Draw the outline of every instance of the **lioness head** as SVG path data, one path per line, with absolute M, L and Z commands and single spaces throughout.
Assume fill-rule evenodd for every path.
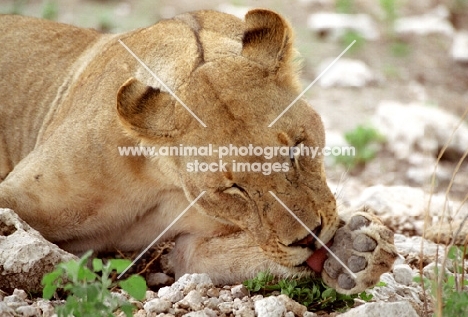
M 241 51 L 218 58 L 202 61 L 180 87 L 174 92 L 206 126 L 202 125 L 185 107 L 168 93 L 148 86 L 133 78 L 122 85 L 117 96 L 117 109 L 121 123 L 131 135 L 140 139 L 142 144 L 157 147 L 206 147 L 211 144 L 214 151 L 224 147 L 254 147 L 271 150 L 275 148 L 294 147 L 322 148 L 325 142 L 324 129 L 319 115 L 301 98 L 270 127 L 269 126 L 300 93 L 293 60 L 292 32 L 286 21 L 274 12 L 263 10 L 253 10 L 246 15 L 240 39 Z M 273 197 L 272 192 L 325 243 L 332 239 L 338 225 L 338 221 L 334 197 L 327 186 L 322 158 L 279 152 L 271 158 L 266 155 L 243 155 L 232 151 L 219 158 L 219 151 L 206 156 L 181 155 L 151 157 L 153 164 L 171 176 L 175 184 L 184 190 L 187 198 L 190 202 L 202 192 L 207 191 L 196 203 L 197 211 L 211 216 L 213 220 L 233 225 L 249 233 L 267 255 L 279 263 L 289 267 L 301 265 L 320 245 L 298 221 Z M 196 162 L 210 166 L 212 170 L 195 172 Z

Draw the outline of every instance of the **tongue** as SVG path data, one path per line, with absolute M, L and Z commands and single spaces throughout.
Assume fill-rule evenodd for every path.
M 328 256 L 326 249 L 322 247 L 314 252 L 306 261 L 306 262 L 311 269 L 316 272 L 319 273 L 322 271 L 324 263 Z

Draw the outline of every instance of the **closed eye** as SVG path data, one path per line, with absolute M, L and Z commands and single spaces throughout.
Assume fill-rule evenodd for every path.
M 299 158 L 301 154 L 301 147 L 303 146 L 302 141 L 298 141 L 291 149 L 290 155 L 291 165 L 292 166 L 297 169 L 299 169 Z
M 242 197 L 247 200 L 249 199 L 249 197 L 247 191 L 243 188 L 235 183 L 229 187 L 223 190 L 223 194 L 224 193 L 232 195 L 238 195 Z

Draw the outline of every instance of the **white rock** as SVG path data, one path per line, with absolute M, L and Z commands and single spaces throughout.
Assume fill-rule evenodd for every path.
M 212 287 L 213 285 L 212 281 L 208 274 L 203 273 L 201 274 L 193 273 L 195 274 L 186 274 L 179 278 L 171 287 L 172 288 L 177 289 L 183 291 L 188 291 L 192 289 L 200 289 L 205 288 Z
M 394 265 L 393 272 L 395 281 L 401 284 L 408 286 L 413 282 L 413 272 L 410 266 L 406 264 L 397 264 L 399 265 Z
M 5 235 L 0 235 L 0 277 L 0 289 L 17 288 L 27 289 L 32 291 L 42 289 L 41 280 L 43 275 L 51 271 L 56 264 L 68 261 L 77 257 L 62 250 L 42 237 L 39 232 L 33 229 L 25 222 L 18 217 L 12 210 L 0 208 L 0 227 L 5 227 Z M 7 227 L 10 230 L 6 231 Z
M 42 312 L 42 317 L 52 317 L 54 314 L 55 309 L 54 308 L 50 302 L 50 301 L 41 299 L 41 300 L 36 301 L 33 305 L 36 305 Z
M 172 307 L 172 303 L 171 302 L 164 299 L 158 298 L 156 298 L 149 301 L 144 304 L 144 309 L 148 314 L 151 313 L 157 313 L 157 314 L 166 312 Z
M 375 77 L 372 71 L 363 61 L 346 58 L 342 58 L 337 61 L 327 70 L 323 74 L 318 81 L 318 84 L 322 87 L 326 88 L 333 87 L 363 87 L 375 81 Z M 319 64 L 316 70 L 316 74 L 317 76 L 323 72 L 333 62 L 334 58 L 327 58 Z
M 315 313 L 307 311 L 307 313 L 306 311 L 303 315 L 303 317 L 315 317 L 319 316 Z
M 403 235 L 399 234 L 394 234 L 394 240 L 395 246 L 399 254 L 405 257 L 413 255 L 417 255 L 419 260 L 419 255 L 422 249 L 424 259 L 435 260 L 437 255 L 441 258 L 445 253 L 445 246 L 437 244 L 431 241 L 424 239 L 419 236 L 407 237 Z
M 217 298 L 215 296 L 204 301 L 204 306 L 212 309 L 216 309 L 218 305 L 221 301 Z
M 377 40 L 379 36 L 378 28 L 374 20 L 368 14 L 349 14 L 327 13 L 317 13 L 309 15 L 307 22 L 307 26 L 317 33 L 328 33 L 331 38 L 336 40 L 340 38 L 348 31 L 353 31 L 358 33 L 366 39 L 369 40 Z
M 454 210 L 450 201 L 447 202 L 443 194 L 435 194 L 431 196 L 419 188 L 404 186 L 390 186 L 378 185 L 366 188 L 362 191 L 359 197 L 351 202 L 351 209 L 355 208 L 359 208 L 364 205 L 370 207 L 381 219 L 384 223 L 391 228 L 407 231 L 414 231 L 421 236 L 424 229 L 424 220 L 428 206 L 430 206 L 429 215 L 434 222 L 440 220 L 443 214 L 445 220 L 453 217 Z
M 303 314 L 307 311 L 306 307 L 293 300 L 289 297 L 283 294 L 280 295 L 276 297 L 284 304 L 287 311 L 289 311 L 298 316 L 303 316 Z
M 24 299 L 25 301 L 28 297 L 27 293 L 23 290 L 21 289 L 17 289 L 15 288 L 12 295 L 14 295 L 18 297 L 19 298 L 24 301 Z
M 16 309 L 16 312 L 20 314 L 25 317 L 35 316 L 39 315 L 39 311 L 36 307 L 30 306 L 21 306 Z
M 191 290 L 184 298 L 181 302 L 182 303 L 188 306 L 191 310 L 196 311 L 200 310 L 202 308 L 202 304 L 203 300 L 201 295 L 199 291 L 195 290 Z
M 244 306 L 240 307 L 236 310 L 234 312 L 234 316 L 239 317 L 255 317 L 255 313 L 253 309 L 253 307 L 249 307 L 246 303 Z
M 248 291 L 244 285 L 240 284 L 241 285 L 236 285 L 231 288 L 231 293 L 233 298 L 237 298 L 241 299 L 246 296 L 248 296 L 249 292 Z
M 453 275 L 449 270 L 440 263 L 433 262 L 426 265 L 423 269 L 423 275 L 427 278 L 434 280 L 437 278 L 437 274 L 442 274 L 442 272 L 446 272 L 444 273 L 448 275 Z
M 231 302 L 233 301 L 233 297 L 231 293 L 226 291 L 226 292 L 221 291 L 221 292 L 218 298 L 220 298 L 218 299 L 224 302 Z
M 232 302 L 223 302 L 218 305 L 218 307 L 219 311 L 224 314 L 231 314 L 234 309 L 234 303 Z
M 5 296 L 3 300 L 4 302 L 8 304 L 9 307 L 14 307 L 14 308 L 27 305 L 27 304 L 23 299 L 16 295 L 12 295 L 8 296 Z
M 255 313 L 256 313 L 258 317 L 282 317 L 286 312 L 286 308 L 283 302 L 280 301 L 276 296 L 270 296 L 265 298 L 255 301 L 254 305 L 255 309 Z
M 452 36 L 454 32 L 454 28 L 447 18 L 448 14 L 448 9 L 442 6 L 440 6 L 431 12 L 427 13 L 423 15 L 416 16 L 404 17 L 396 19 L 394 26 L 394 29 L 397 34 L 414 34 L 418 35 L 437 34 L 442 34 L 448 36 Z
M 15 316 L 15 311 L 7 305 L 8 304 L 0 300 L 0 316 L 5 317 L 11 317 Z
M 420 103 L 403 104 L 395 101 L 383 101 L 378 105 L 375 116 L 372 119 L 374 126 L 378 127 L 380 133 L 384 135 L 387 141 L 387 145 L 397 158 L 404 159 L 416 152 L 420 152 L 428 156 L 436 157 L 439 151 L 449 139 L 454 129 L 459 124 L 460 119 L 456 116 L 439 108 L 425 105 Z M 468 144 L 468 124 L 461 124 L 459 128 L 454 132 L 452 141 L 447 150 L 462 154 L 466 149 L 466 144 Z
M 194 312 L 190 312 L 182 316 L 187 317 L 216 317 L 217 315 L 217 313 L 213 310 L 204 308 L 206 309 L 203 310 Z
M 385 302 L 367 303 L 352 309 L 347 312 L 340 315 L 340 317 L 360 317 L 364 316 L 369 317 L 380 317 L 397 316 L 414 317 L 418 317 L 418 315 L 414 309 L 408 301 L 400 301 L 398 302 Z
M 451 50 L 451 55 L 454 60 L 458 62 L 462 62 L 464 63 L 468 62 L 468 32 L 466 31 L 459 31 L 461 32 L 457 32 L 454 36 L 452 45 Z
M 155 291 L 147 290 L 145 295 L 145 299 L 148 301 L 150 300 L 158 297 L 157 293 L 153 292 Z
M 184 298 L 183 292 L 181 290 L 175 289 L 171 287 L 164 287 L 159 289 L 158 292 L 158 297 L 162 299 L 166 300 L 172 303 L 176 303 Z

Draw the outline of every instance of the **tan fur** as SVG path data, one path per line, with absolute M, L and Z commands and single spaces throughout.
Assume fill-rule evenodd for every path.
M 238 282 L 266 268 L 280 275 L 310 274 L 311 270 L 301 265 L 313 253 L 312 249 L 291 245 L 307 236 L 308 232 L 268 193 L 272 191 L 312 229 L 320 227 L 320 238 L 326 243 L 332 238 L 338 226 L 335 200 L 326 183 L 322 159 L 277 157 L 273 160 L 290 164 L 290 172 L 270 174 L 232 172 L 220 173 L 189 173 L 185 165 L 197 158 L 179 156 L 157 157 L 119 156 L 118 146 L 177 146 L 181 144 L 192 146 L 223 146 L 231 144 L 239 146 L 293 146 L 300 143 L 309 146 L 324 147 L 324 130 L 319 116 L 304 100 L 300 100 L 271 128 L 266 127 L 300 92 L 293 61 L 292 32 L 287 22 L 277 14 L 266 10 L 253 10 L 246 15 L 245 22 L 229 15 L 211 11 L 202 11 L 181 15 L 149 27 L 118 35 L 102 35 L 90 30 L 24 17 L 1 16 L 0 24 L 0 155 L 0 207 L 10 207 L 48 239 L 73 252 L 110 249 L 135 250 L 146 246 L 176 218 L 203 190 L 207 193 L 164 235 L 163 239 L 177 239 L 172 258 L 177 276 L 186 272 L 209 272 L 215 282 Z M 118 38 L 134 51 L 189 107 L 206 125 L 206 129 L 179 103 L 118 43 Z M 244 162 L 268 161 L 262 157 L 241 157 Z M 218 157 L 202 157 L 205 162 L 218 162 Z M 224 157 L 228 163 L 239 157 Z

